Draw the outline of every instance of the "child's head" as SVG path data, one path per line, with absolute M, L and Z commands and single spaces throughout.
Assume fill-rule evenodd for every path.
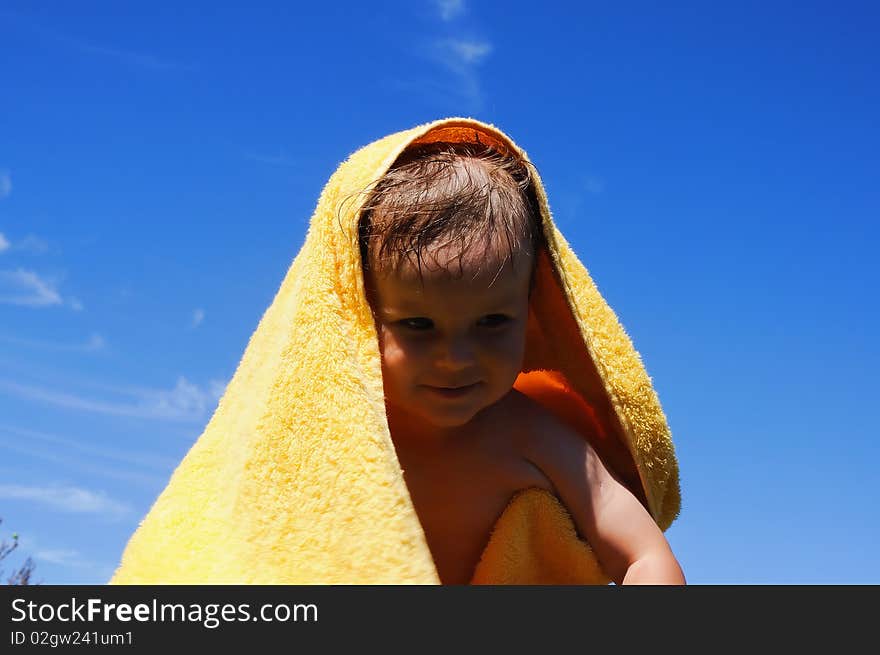
M 363 211 L 359 227 L 365 280 L 378 331 L 387 403 L 400 413 L 438 427 L 462 426 L 509 391 L 522 367 L 529 300 L 537 254 L 543 242 L 540 215 L 530 187 L 529 162 L 472 144 L 434 144 L 408 150 L 378 183 Z

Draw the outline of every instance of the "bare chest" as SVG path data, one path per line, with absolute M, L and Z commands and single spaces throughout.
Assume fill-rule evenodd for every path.
M 468 584 L 490 537 L 493 528 L 514 494 L 523 489 L 535 486 L 549 489 L 549 482 L 529 461 L 515 453 L 498 454 L 494 459 L 479 451 L 464 455 L 456 454 L 443 459 L 413 463 L 404 471 L 404 476 L 441 580 L 442 584 Z

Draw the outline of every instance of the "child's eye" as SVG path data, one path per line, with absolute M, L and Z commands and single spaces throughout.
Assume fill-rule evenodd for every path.
M 415 318 L 409 318 L 398 321 L 399 324 L 411 330 L 420 331 L 428 330 L 433 328 L 433 323 L 430 319 L 419 317 Z
M 485 317 L 479 321 L 479 325 L 485 327 L 498 327 L 505 324 L 510 320 L 509 317 L 501 314 L 493 314 Z

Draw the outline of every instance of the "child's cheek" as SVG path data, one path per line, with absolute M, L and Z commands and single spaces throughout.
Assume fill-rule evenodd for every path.
M 491 352 L 494 357 L 513 358 L 521 357 L 525 347 L 525 327 L 516 326 L 510 329 L 499 332 L 494 334 L 490 333 L 483 336 L 482 347 L 486 352 Z
M 414 372 L 415 356 L 409 351 L 413 349 L 396 337 L 392 330 L 383 329 L 380 339 L 380 348 L 382 356 L 383 368 L 386 376 L 390 376 L 396 380 L 401 381 Z

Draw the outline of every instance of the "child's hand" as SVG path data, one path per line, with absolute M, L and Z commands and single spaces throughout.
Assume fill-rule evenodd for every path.
M 685 585 L 686 581 L 683 573 L 676 559 L 668 546 L 655 553 L 647 553 L 629 566 L 623 580 L 623 584 L 640 584 Z

